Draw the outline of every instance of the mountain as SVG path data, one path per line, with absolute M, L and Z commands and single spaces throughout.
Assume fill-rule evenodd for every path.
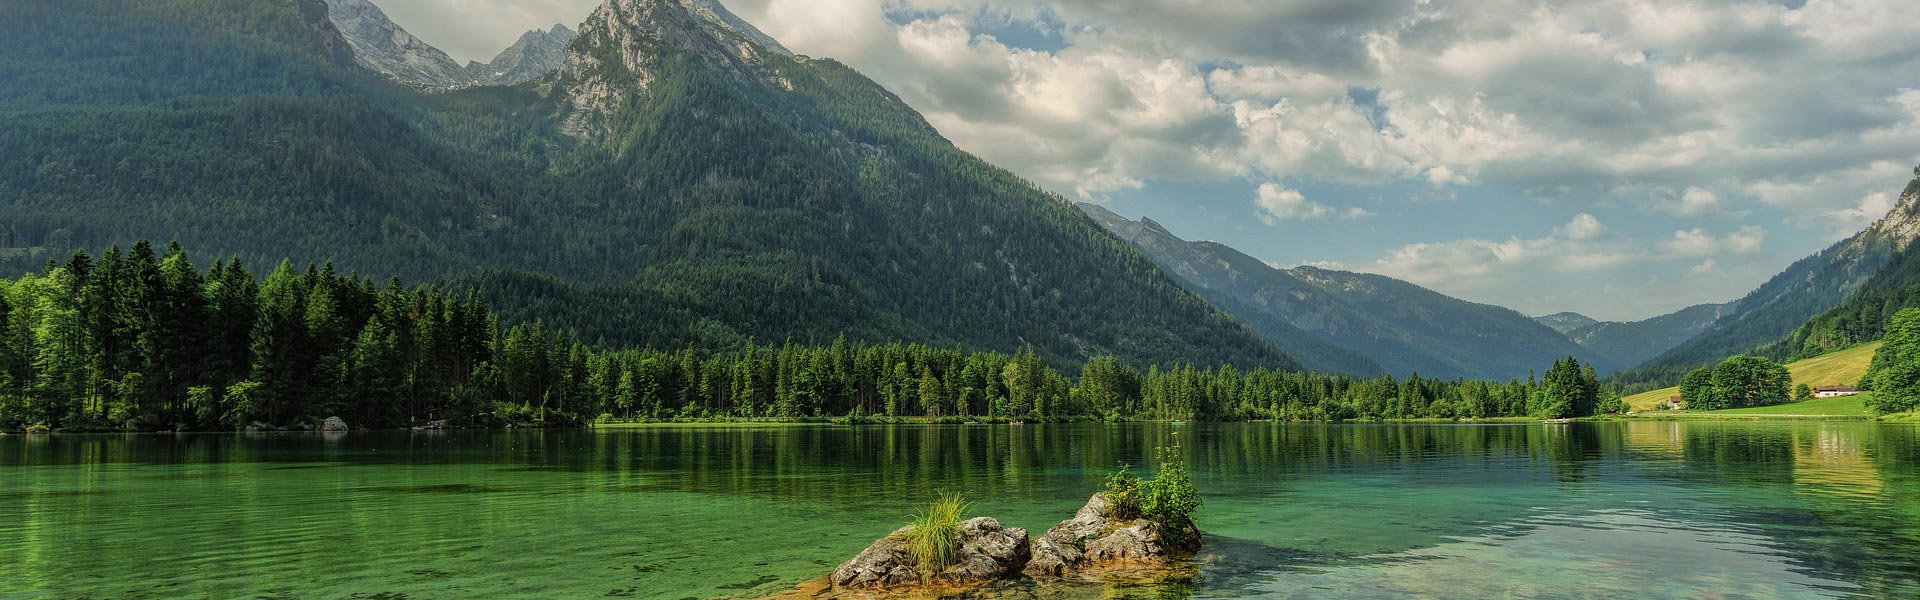
M 1685 308 L 1675 312 L 1636 322 L 1596 322 L 1562 332 L 1576 343 L 1621 365 L 1639 365 L 1695 337 L 1717 322 L 1731 310 L 1733 304 L 1704 304 Z
M 1385 372 L 1401 376 L 1416 372 L 1427 377 L 1497 379 L 1521 377 L 1569 355 L 1596 363 L 1603 372 L 1615 364 L 1581 347 L 1546 326 L 1509 309 L 1463 301 L 1390 277 L 1306 267 L 1279 269 L 1222 244 L 1181 240 L 1150 219 L 1130 220 L 1097 205 L 1081 203 L 1080 208 L 1100 224 L 1138 248 L 1188 286 L 1235 315 L 1307 365 L 1337 372 Z M 1327 343 L 1339 349 L 1338 354 L 1320 349 Z
M 576 33 L 558 23 L 549 30 L 531 30 L 488 63 L 471 62 L 462 66 L 444 52 L 417 38 L 395 23 L 377 6 L 366 0 L 326 0 L 329 19 L 353 50 L 356 60 L 363 66 L 411 88 L 429 92 L 443 92 L 479 86 L 520 84 L 550 73 L 558 67 Z
M 326 0 L 328 17 L 353 50 L 356 60 L 367 68 L 417 89 L 428 90 L 449 90 L 480 85 L 467 68 L 462 66 L 444 52 L 417 38 L 390 20 L 382 10 L 367 0 Z
M 1309 369 L 1321 372 L 1364 376 L 1385 373 L 1387 369 L 1372 358 L 1296 327 L 1284 314 L 1262 308 L 1269 300 L 1244 291 L 1233 285 L 1197 285 L 1196 281 L 1236 282 L 1252 277 L 1260 277 L 1272 270 L 1259 261 L 1226 247 L 1204 242 L 1190 243 L 1181 240 L 1150 219 L 1128 220 L 1097 205 L 1081 203 L 1080 208 L 1105 228 L 1136 246 L 1196 293 L 1222 309 L 1234 315 Z M 1306 285 L 1287 288 L 1301 294 L 1318 294 Z M 1271 283 L 1285 286 L 1296 282 L 1287 278 L 1275 278 Z
M 1890 214 L 1863 231 L 1795 263 L 1732 305 L 1726 314 L 1699 335 L 1631 371 L 1619 374 L 1616 380 L 1631 389 L 1648 389 L 1673 385 L 1689 370 L 1777 343 L 1805 327 L 1811 318 L 1838 307 L 1920 236 L 1920 189 L 1911 182 Z M 1788 350 L 1783 346 L 1776 346 L 1774 351 L 1797 355 L 1801 349 Z M 1810 339 L 1820 337 L 1811 335 L 1817 328 L 1808 329 Z M 1815 346 L 1830 342 L 1816 341 Z
M 562 24 L 555 24 L 548 30 L 531 30 L 522 35 L 514 44 L 502 52 L 488 63 L 470 63 L 466 68 L 468 72 L 488 85 L 517 85 L 551 73 L 560 67 L 567 55 L 566 50 L 576 36 L 574 31 Z
M 1600 321 L 1575 312 L 1561 312 L 1534 318 L 1536 321 L 1564 335 L 1583 328 L 1599 324 Z
M 1916 167 L 1914 180 L 1909 182 L 1892 211 L 1862 234 L 1891 241 L 1896 250 L 1890 259 L 1839 305 L 1810 319 L 1782 340 L 1761 349 L 1762 353 L 1780 358 L 1804 358 L 1882 338 L 1888 319 L 1901 309 L 1920 307 L 1920 250 L 1913 242 L 1920 234 L 1920 167 Z
M 579 331 L 586 341 L 669 347 L 738 348 L 746 342 L 898 341 L 1009 352 L 1028 346 L 1057 365 L 1108 353 L 1133 364 L 1223 364 L 1299 368 L 1274 346 L 1179 285 L 1140 253 L 1055 196 L 956 148 L 893 94 L 837 61 L 794 56 L 714 3 L 697 0 L 608 1 L 583 24 L 554 71 L 519 86 L 479 86 L 422 94 L 416 70 L 376 67 L 321 0 L 177 0 L 163 5 L 112 0 L 27 0 L 0 21 L 0 182 L 0 269 L 36 270 L 71 251 L 139 239 L 172 240 L 263 272 L 283 256 L 478 291 L 501 318 Z M 438 56 L 409 42 L 409 57 Z

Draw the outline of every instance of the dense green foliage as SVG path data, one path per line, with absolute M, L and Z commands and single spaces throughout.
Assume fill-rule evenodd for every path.
M 1690 372 L 1682 379 L 1681 396 L 1687 408 L 1693 410 L 1718 410 L 1744 408 L 1781 404 L 1790 401 L 1792 378 L 1785 367 L 1763 357 L 1741 355 L 1729 358 L 1710 368 L 1704 367 Z
M 1862 386 L 1875 392 L 1868 402 L 1868 407 L 1880 415 L 1920 410 L 1920 308 L 1908 308 L 1896 312 L 1887 325 L 1883 345 L 1876 352 L 1868 372 L 1862 379 Z
M 1103 516 L 1117 520 L 1144 518 L 1161 524 L 1170 535 L 1184 532 L 1191 523 L 1193 513 L 1201 505 L 1202 500 L 1185 465 L 1183 454 L 1176 437 L 1174 446 L 1160 449 L 1161 463 L 1152 478 L 1143 480 L 1134 474 L 1128 465 L 1122 464 L 1107 477 L 1101 494 L 1107 503 Z
M 1185 459 L 1176 439 L 1176 445 L 1161 449 L 1162 459 L 1154 477 L 1140 483 L 1141 502 L 1138 509 L 1142 517 L 1163 525 L 1170 535 L 1178 535 L 1187 530 L 1187 525 L 1191 524 L 1194 511 L 1202 504 L 1202 500 L 1185 465 Z
M 1003 352 L 1029 347 L 1055 367 L 1109 354 L 1134 365 L 1188 363 L 1295 369 L 1298 364 L 1165 276 L 1151 262 L 1055 197 L 954 147 L 901 101 L 852 70 L 829 60 L 772 57 L 766 68 L 785 85 L 732 76 L 672 47 L 658 48 L 661 63 L 644 87 L 629 88 L 606 139 L 582 139 L 562 132 L 565 99 L 536 84 L 421 97 L 355 68 L 317 0 L 27 0 L 0 21 L 0 201 L 0 266 L 8 275 L 34 270 L 73 247 L 97 248 L 128 238 L 173 239 L 208 254 L 260 265 L 288 257 L 477 291 L 506 318 L 577 332 L 590 343 L 731 351 L 756 338 L 825 346 L 842 335 L 859 344 L 901 340 Z
M 1529 408 L 1531 414 L 1544 418 L 1564 418 L 1597 414 L 1601 400 L 1602 391 L 1598 375 L 1592 365 L 1583 365 L 1572 356 L 1556 361 L 1545 374 L 1542 384 L 1532 397 Z
M 84 253 L 0 287 L 0 429 L 235 429 L 255 423 L 288 427 L 337 415 L 360 427 L 399 427 L 441 420 L 457 426 L 580 424 L 590 419 L 802 418 L 847 415 L 1042 419 L 1321 420 L 1591 415 L 1597 390 L 1593 369 L 1570 358 L 1557 362 L 1544 382 L 1493 382 L 1383 377 L 1366 379 L 1266 369 L 1151 367 L 1144 373 L 1111 356 L 1086 361 L 1072 382 L 1028 349 L 1006 354 L 903 344 L 760 345 L 748 341 L 731 350 L 593 348 L 540 322 L 505 323 L 473 294 L 387 284 L 321 267 L 296 268 L 284 261 L 260 282 L 238 261 L 219 261 L 202 273 L 177 246 L 160 257 L 144 242 L 125 253 L 111 248 L 96 261 Z
M 1119 520 L 1139 519 L 1144 500 L 1141 490 L 1141 481 L 1128 464 L 1123 463 L 1106 477 L 1101 494 L 1107 501 L 1107 506 L 1103 514 L 1107 518 Z

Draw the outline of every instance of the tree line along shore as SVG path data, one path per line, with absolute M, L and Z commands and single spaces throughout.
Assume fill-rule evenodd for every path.
M 111 247 L 96 259 L 82 252 L 17 279 L 0 281 L 0 431 L 204 431 L 306 427 L 337 415 L 357 428 L 575 426 L 596 422 L 719 421 L 1044 421 L 1099 420 L 1290 421 L 1556 419 L 1627 412 L 1618 394 L 1604 389 L 1593 367 L 1566 357 L 1536 376 L 1502 382 L 1383 376 L 1370 378 L 1226 365 L 1133 366 L 1109 355 L 1085 360 L 1071 377 L 1028 348 L 1009 353 L 837 339 L 827 345 L 745 343 L 736 348 L 628 348 L 593 345 L 542 323 L 504 323 L 476 294 L 338 273 L 331 265 L 298 267 L 283 261 L 260 279 L 239 261 L 217 261 L 202 271 L 177 244 L 162 252 L 142 241 L 126 252 Z M 1890 339 L 1920 338 L 1920 324 L 1902 322 Z M 1778 369 L 1755 364 L 1740 372 L 1771 377 Z M 1887 345 L 1910 354 L 1912 342 Z

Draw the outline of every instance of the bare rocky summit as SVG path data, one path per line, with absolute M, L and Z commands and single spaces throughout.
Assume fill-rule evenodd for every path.
M 355 62 L 404 86 L 425 92 L 444 92 L 480 86 L 518 85 L 551 73 L 561 65 L 576 32 L 558 23 L 548 30 L 531 30 L 522 35 L 516 43 L 487 63 L 470 62 L 463 66 L 443 51 L 416 37 L 394 22 L 377 6 L 367 0 L 326 0 L 328 17 L 353 51 Z

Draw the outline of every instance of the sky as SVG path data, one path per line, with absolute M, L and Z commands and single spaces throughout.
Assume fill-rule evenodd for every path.
M 1863 228 L 1887 212 L 1920 163 L 1920 44 L 1907 0 L 1722 1 L 1570 0 L 723 0 L 728 7 L 799 54 L 840 59 L 897 93 L 959 146 L 1073 200 L 1099 203 L 1129 218 L 1150 217 L 1186 239 L 1219 241 L 1277 266 L 1311 265 L 1392 275 L 1465 299 L 1505 306 L 1534 315 L 1570 310 L 1607 320 L 1638 320 L 1695 304 L 1735 300 L 1790 264 Z M 531 28 L 582 22 L 599 0 L 376 0 L 399 25 L 460 59 L 486 60 Z

